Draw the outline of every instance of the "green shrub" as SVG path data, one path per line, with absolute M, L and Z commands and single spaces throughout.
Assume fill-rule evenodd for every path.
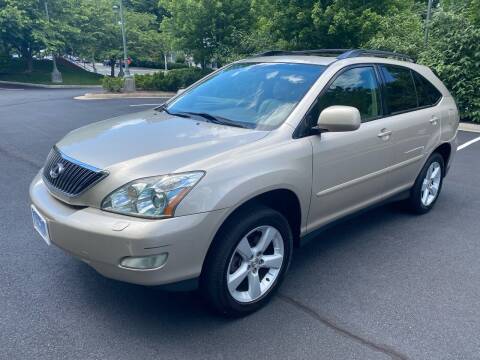
M 161 62 L 146 60 L 136 60 L 134 59 L 130 65 L 130 66 L 135 67 L 142 67 L 156 69 L 163 69 L 165 68 L 165 64 L 162 60 Z M 167 66 L 168 70 L 184 68 L 188 68 L 188 65 L 183 62 L 177 62 L 173 63 L 167 62 Z
M 457 103 L 462 119 L 480 122 L 480 29 L 470 22 L 465 12 L 439 11 L 434 16 L 431 28 L 429 47 L 420 56 L 420 62 L 432 68 L 451 92 Z
M 418 62 L 431 68 L 443 82 L 455 99 L 460 112 L 461 119 L 480 122 L 480 28 L 471 17 L 471 11 L 461 2 L 453 2 L 448 6 L 442 5 L 435 9 L 430 28 L 428 46 L 425 48 L 423 28 L 424 20 L 419 12 L 414 8 L 401 13 L 388 15 L 382 19 L 377 34 L 364 45 L 367 48 L 404 52 L 418 59 Z
M 179 89 L 187 87 L 211 72 L 211 70 L 204 70 L 196 68 L 187 68 L 185 69 L 177 69 L 166 72 L 158 72 L 153 74 L 139 75 L 135 75 L 136 85 L 137 89 L 164 91 L 176 91 Z
M 123 88 L 124 82 L 123 78 L 117 78 L 106 76 L 102 78 L 102 87 L 106 90 L 110 92 L 121 92 L 122 88 Z
M 12 60 L 9 55 L 4 54 L 0 54 L 0 74 L 7 73 L 8 73 L 9 68 L 12 66 Z

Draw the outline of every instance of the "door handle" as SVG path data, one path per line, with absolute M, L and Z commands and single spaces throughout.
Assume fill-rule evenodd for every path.
M 385 140 L 389 140 L 388 139 L 392 133 L 392 131 L 386 129 L 382 129 L 380 133 L 379 133 L 376 135 L 380 138 L 384 138 Z
M 435 116 L 434 116 L 428 121 L 433 125 L 437 125 L 439 120 L 439 118 Z

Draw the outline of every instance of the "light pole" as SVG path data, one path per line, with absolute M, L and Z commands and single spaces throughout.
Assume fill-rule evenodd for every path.
M 119 9 L 121 25 L 122 38 L 123 48 L 123 64 L 125 65 L 124 78 L 124 92 L 131 92 L 135 91 L 135 81 L 133 76 L 131 76 L 129 68 L 127 52 L 126 33 L 125 22 L 123 10 L 123 0 L 119 0 L 119 5 L 118 9 Z M 122 64 L 120 64 L 120 70 L 122 70 Z M 114 9 L 118 8 L 115 5 Z
M 424 43 L 426 47 L 428 45 L 429 27 L 430 20 L 431 16 L 432 6 L 433 0 L 428 0 L 428 5 L 426 18 L 425 31 L 425 36 Z
M 51 53 L 53 64 L 53 69 L 51 75 L 51 79 L 52 83 L 63 83 L 63 81 L 62 76 L 57 67 L 55 55 L 53 52 Z M 48 23 L 50 23 L 50 19 L 48 9 L 48 5 L 47 0 L 45 0 L 44 3 L 46 16 Z

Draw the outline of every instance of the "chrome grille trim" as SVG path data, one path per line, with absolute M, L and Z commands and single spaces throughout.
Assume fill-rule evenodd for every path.
M 48 156 L 43 171 L 43 178 L 46 185 L 53 193 L 69 197 L 74 197 L 78 196 L 108 176 L 108 172 L 71 158 L 63 153 L 54 145 Z M 58 164 L 62 164 L 64 169 L 62 173 L 56 178 L 52 178 L 50 175 L 50 170 Z

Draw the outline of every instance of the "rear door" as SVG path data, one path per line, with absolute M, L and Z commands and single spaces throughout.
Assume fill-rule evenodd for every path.
M 408 68 L 399 66 L 383 64 L 379 65 L 384 84 L 384 105 L 389 123 L 389 127 L 392 132 L 392 148 L 394 152 L 394 165 L 387 178 L 387 187 L 390 192 L 396 192 L 410 187 L 413 183 L 420 170 L 426 155 L 430 153 L 439 140 L 441 132 L 440 125 L 441 111 L 434 105 L 440 100 L 441 95 L 436 88 L 420 75 Z

